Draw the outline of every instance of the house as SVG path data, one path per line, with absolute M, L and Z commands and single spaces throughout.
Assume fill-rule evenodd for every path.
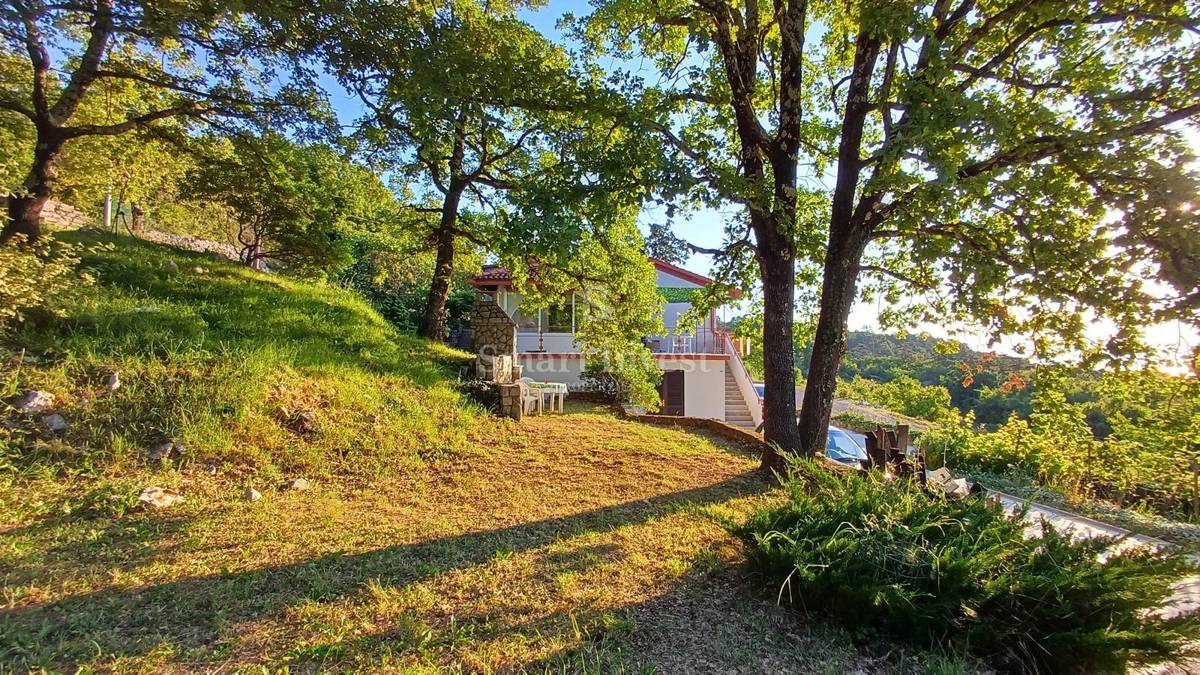
M 689 291 L 711 284 L 712 279 L 658 259 L 650 259 L 657 272 L 657 286 L 664 299 L 663 312 L 664 335 L 646 336 L 646 343 L 663 375 L 659 390 L 663 401 L 662 414 L 718 419 L 750 429 L 761 423 L 761 405 L 752 380 L 729 333 L 719 329 L 714 310 L 702 327 L 689 331 L 679 329 L 678 320 L 691 306 Z M 509 270 L 491 264 L 469 280 L 478 293 L 470 318 L 476 352 L 513 353 L 514 363 L 523 367 L 523 375 L 539 381 L 558 382 L 579 388 L 585 362 L 576 338 L 576 313 L 583 306 L 582 294 L 573 294 L 568 301 L 550 309 L 523 310 L 520 294 L 515 290 Z

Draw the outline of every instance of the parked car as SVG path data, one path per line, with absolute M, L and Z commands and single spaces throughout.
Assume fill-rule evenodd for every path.
M 827 457 L 832 460 L 844 464 L 857 466 L 859 461 L 867 459 L 866 451 L 858 439 L 860 435 L 851 433 L 831 425 L 828 431 L 826 450 Z
M 852 433 L 831 425 L 828 434 L 826 451 L 829 458 L 840 463 L 857 466 L 859 461 L 868 459 L 863 443 L 860 439 L 862 435 Z M 753 385 L 761 400 L 764 394 L 765 384 L 756 382 Z

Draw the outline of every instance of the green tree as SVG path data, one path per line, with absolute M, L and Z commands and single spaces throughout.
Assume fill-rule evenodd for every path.
M 765 435 L 776 446 L 813 452 L 824 446 L 839 364 L 846 350 L 848 313 L 858 297 L 880 294 L 896 306 L 883 317 L 890 322 L 970 319 L 999 333 L 1030 333 L 1039 351 L 1085 347 L 1085 317 L 1104 316 L 1120 328 L 1105 352 L 1113 356 L 1135 350 L 1137 329 L 1150 318 L 1196 314 L 1195 261 L 1197 216 L 1178 201 L 1200 182 L 1185 168 L 1191 159 L 1178 126 L 1200 114 L 1200 59 L 1194 6 L 1165 0 L 1080 2 L 959 0 L 827 2 L 784 0 L 766 6 L 756 2 L 605 0 L 575 30 L 596 55 L 645 56 L 659 68 L 657 83 L 616 77 L 638 101 L 641 123 L 656 128 L 677 168 L 691 176 L 682 195 L 696 204 L 742 206 L 746 216 L 727 226 L 727 245 L 711 252 L 731 266 L 757 262 L 764 297 Z M 793 324 L 796 265 L 821 268 L 819 313 L 799 424 L 793 424 Z M 1160 275 L 1174 284 L 1175 297 L 1162 302 L 1148 296 L 1143 283 Z M 779 465 L 772 452 L 764 463 Z
M 378 153 L 384 154 L 417 189 L 418 210 L 429 213 L 428 237 L 437 254 L 420 334 L 431 339 L 445 338 L 446 306 L 457 251 L 464 240 L 485 249 L 497 250 L 507 233 L 498 226 L 512 203 L 512 194 L 541 179 L 559 163 L 570 160 L 555 153 L 563 147 L 558 137 L 570 133 L 585 121 L 572 114 L 581 89 L 565 53 L 516 17 L 517 3 L 450 0 L 428 4 L 379 7 L 370 2 L 332 18 L 336 25 L 323 51 L 342 85 L 357 93 L 368 109 L 363 135 Z
M 300 145 L 270 131 L 257 138 L 239 134 L 223 143 L 224 155 L 205 159 L 186 179 L 187 196 L 227 205 L 237 224 L 241 263 L 258 268 L 273 260 L 301 273 L 336 272 L 350 262 L 349 235 L 370 225 L 389 224 L 397 217 L 397 207 L 391 194 L 372 171 L 352 163 L 328 145 Z
M 40 212 L 57 186 L 64 148 L 82 138 L 119 135 L 172 119 L 223 119 L 228 125 L 255 113 L 270 109 L 277 124 L 316 109 L 315 92 L 301 61 L 286 58 L 292 37 L 285 16 L 244 10 L 239 3 L 167 3 L 126 0 L 88 0 L 55 4 L 39 0 L 8 0 L 0 4 L 0 52 L 6 61 L 19 56 L 25 60 L 24 76 L 0 79 L 0 109 L 27 118 L 36 139 L 22 184 L 8 196 L 8 219 L 0 236 L 2 242 L 19 233 L 32 240 L 40 235 Z M 79 118 L 88 98 L 102 97 L 108 83 L 137 83 L 143 94 L 108 121 L 92 121 Z M 55 66 L 53 58 L 61 55 L 62 66 Z

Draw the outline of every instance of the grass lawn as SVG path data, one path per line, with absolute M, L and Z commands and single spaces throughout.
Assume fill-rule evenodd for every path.
M 864 652 L 840 629 L 783 610 L 743 571 L 741 547 L 721 524 L 776 496 L 756 473 L 753 452 L 704 435 L 624 421 L 605 410 L 572 403 L 565 414 L 532 418 L 519 425 L 490 417 L 458 394 L 451 374 L 460 355 L 396 333 L 359 301 L 339 290 L 266 276 L 194 255 L 117 238 L 86 258 L 100 282 L 66 305 L 61 316 L 31 316 L 28 325 L 4 335 L 0 397 L 35 388 L 50 391 L 71 428 L 54 437 L 33 417 L 0 412 L 0 670 L 200 671 L 278 670 L 783 672 L 920 671 L 930 664 L 953 672 L 955 664 L 879 644 Z M 136 508 L 136 493 L 150 484 L 176 489 L 187 501 L 164 511 Z M 184 456 L 156 468 L 146 461 L 144 448 L 165 436 L 185 444 Z M 313 481 L 307 491 L 282 489 L 282 482 L 300 475 Z M 124 384 L 110 393 L 97 383 L 118 369 Z M 244 498 L 248 487 L 262 492 L 257 502 Z

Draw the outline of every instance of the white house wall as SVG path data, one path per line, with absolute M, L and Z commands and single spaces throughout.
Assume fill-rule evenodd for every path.
M 554 353 L 578 352 L 579 348 L 575 343 L 574 336 L 569 333 L 544 333 L 539 337 L 538 333 L 517 332 L 517 352 L 526 352 L 542 351 Z
M 688 280 L 683 279 L 661 269 L 656 269 L 656 285 L 660 287 L 669 288 L 701 288 L 701 285 Z
M 528 377 L 540 382 L 552 382 L 573 385 L 580 381 L 584 363 L 583 359 L 571 354 L 539 354 L 517 353 L 517 363 L 523 366 L 523 376 Z
M 664 355 L 656 359 L 660 370 L 684 370 L 684 416 L 724 420 L 725 416 L 725 369 L 727 365 L 724 359 L 692 358 L 681 358 Z M 523 366 L 523 375 L 539 382 L 553 382 L 571 385 L 579 384 L 584 366 L 584 360 L 576 355 L 517 353 L 518 363 Z
M 679 316 L 691 308 L 691 304 L 683 302 L 671 302 L 664 304 L 663 321 L 664 326 L 668 329 L 673 329 L 679 325 L 678 320 Z
M 717 359 L 658 359 L 658 365 L 661 370 L 684 370 L 684 416 L 697 417 L 725 420 L 725 361 Z

